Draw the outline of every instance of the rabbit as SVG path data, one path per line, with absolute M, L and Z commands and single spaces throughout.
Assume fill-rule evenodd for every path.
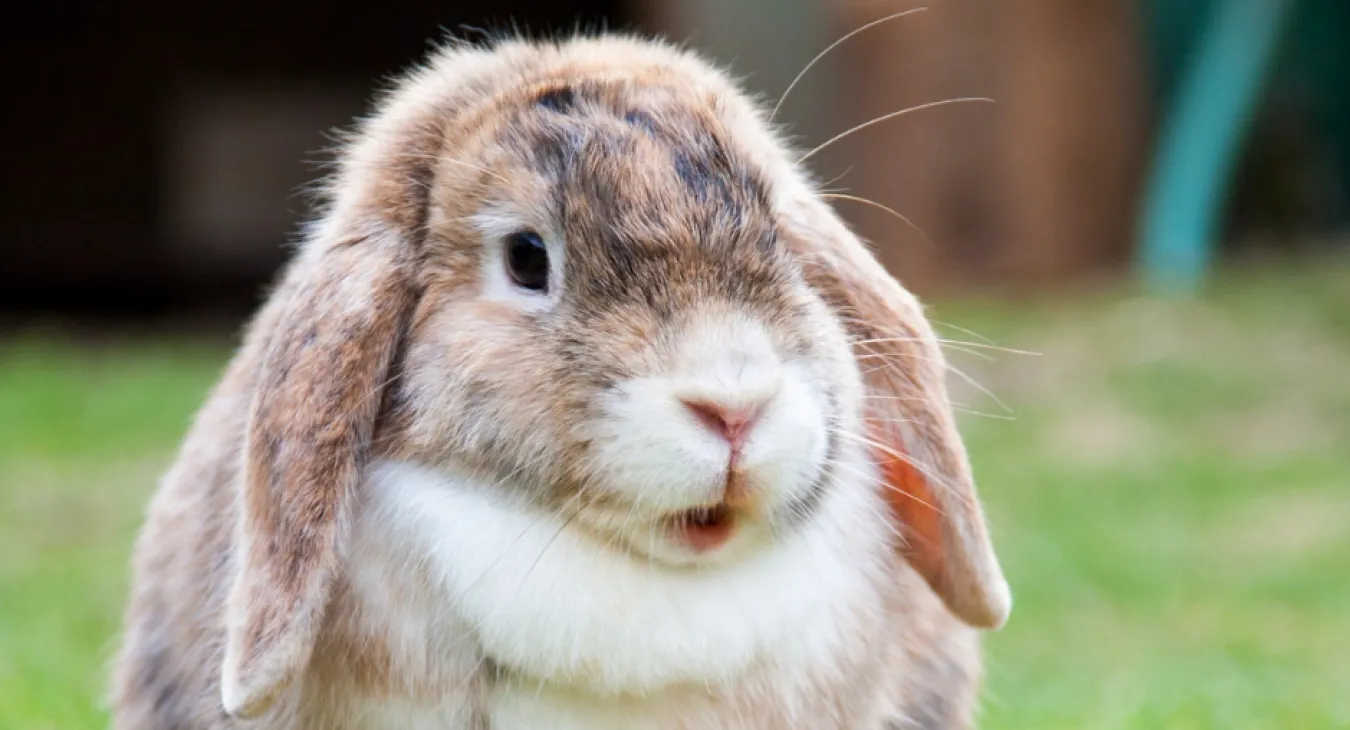
M 262 728 L 555 728 L 940 730 L 971 726 L 982 679 L 979 632 L 1004 624 L 1012 597 L 995 555 L 945 389 L 943 356 L 922 308 L 832 211 L 757 103 L 711 62 L 664 42 L 604 34 L 541 42 L 512 37 L 478 45 L 450 42 L 397 82 L 344 145 L 321 208 L 196 419 L 151 503 L 133 553 L 133 583 L 109 698 L 117 729 Z

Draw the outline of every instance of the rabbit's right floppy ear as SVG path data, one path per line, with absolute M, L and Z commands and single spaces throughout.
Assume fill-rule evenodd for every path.
M 852 437 L 868 444 L 880 476 L 883 494 L 903 535 L 899 550 L 955 615 L 974 627 L 993 628 L 1003 624 L 1011 608 L 1011 595 L 990 541 L 965 450 L 956 427 L 944 383 L 945 365 L 939 344 L 917 300 L 897 282 L 837 218 L 814 201 L 804 200 L 787 210 L 788 243 L 796 248 L 807 279 L 844 320 L 854 343 L 866 394 L 866 432 Z
M 226 607 L 227 638 L 220 691 L 225 711 L 236 717 L 261 715 L 308 664 L 337 569 L 340 537 L 350 517 L 350 504 L 369 451 L 385 385 L 414 299 L 409 276 L 410 244 L 396 232 L 376 224 L 370 230 L 334 241 L 315 240 L 294 264 L 259 321 L 262 355 L 246 436 L 234 581 Z

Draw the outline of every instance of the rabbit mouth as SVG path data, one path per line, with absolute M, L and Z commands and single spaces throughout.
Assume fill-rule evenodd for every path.
M 734 510 L 723 502 L 716 505 L 700 507 L 677 513 L 668 519 L 672 530 L 679 540 L 697 552 L 705 552 L 714 550 L 729 541 L 736 529 L 737 518 Z

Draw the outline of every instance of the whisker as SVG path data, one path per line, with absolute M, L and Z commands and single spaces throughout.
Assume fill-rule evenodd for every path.
M 928 247 L 936 249 L 935 244 L 919 226 L 910 219 L 892 208 L 876 201 L 870 199 L 843 193 L 829 192 L 819 193 L 820 198 L 845 200 L 868 205 L 884 211 L 899 219 L 918 234 Z
M 539 553 L 521 580 L 518 590 L 522 589 L 532 573 L 537 567 L 548 550 L 561 535 L 572 523 L 575 517 L 568 516 L 541 549 Z
M 867 437 L 856 434 L 843 430 L 834 430 L 835 434 L 841 437 L 854 439 L 856 441 L 881 451 L 912 466 L 928 479 L 942 486 L 955 495 L 960 493 L 951 487 L 947 482 L 934 473 L 932 468 L 905 454 Z M 905 491 L 888 484 L 896 491 L 935 510 L 942 512 L 939 508 Z
M 916 360 L 927 362 L 932 362 L 932 358 L 926 356 L 922 354 L 904 354 L 869 350 L 855 355 L 855 359 L 862 360 L 880 359 L 886 364 L 899 368 L 903 367 L 907 358 L 912 358 Z
M 948 370 L 955 374 L 971 386 L 978 390 L 993 401 L 999 408 L 1009 415 L 1015 415 L 1014 410 L 988 388 L 982 385 L 971 376 L 953 365 L 948 364 Z
M 970 355 L 989 362 L 995 362 L 995 358 L 987 353 L 980 352 L 972 348 L 944 343 L 939 341 L 943 346 L 944 351 L 949 350 L 955 352 L 959 352 Z
M 852 171 L 853 167 L 852 164 L 844 169 L 845 170 L 835 177 L 822 183 L 820 187 L 822 191 L 843 179 L 848 173 Z
M 905 418 L 897 418 L 878 416 L 867 415 L 862 417 L 861 420 L 868 422 L 886 423 L 895 424 L 916 424 L 920 422 L 917 419 Z
M 894 519 L 882 514 L 869 504 L 865 506 L 897 539 L 901 541 L 901 545 L 906 547 L 909 545 L 909 541 L 902 532 L 897 529 L 893 523 Z
M 886 480 L 879 477 L 872 477 L 872 484 L 897 493 L 918 502 L 943 515 L 946 515 L 940 508 L 924 500 L 909 492 L 887 482 Z M 841 463 L 835 463 L 834 466 L 845 469 L 850 472 L 858 476 L 867 476 L 856 469 Z
M 583 492 L 579 491 L 555 510 L 543 512 L 530 522 L 507 546 L 489 566 L 461 592 L 466 595 L 495 568 L 517 545 L 524 536 L 546 518 L 562 514 L 570 507 L 573 502 L 581 497 Z M 564 529 L 570 520 L 564 522 Z M 557 539 L 556 533 L 553 539 Z
M 996 414 L 969 408 L 954 408 L 957 412 L 968 415 L 1002 421 L 1015 422 L 1019 419 L 1015 414 Z
M 810 69 L 834 49 L 851 38 L 866 30 L 894 19 L 925 11 L 928 7 L 920 7 L 890 15 L 870 22 L 848 33 L 829 45 L 806 64 L 780 96 L 769 117 L 769 121 L 772 122 L 784 102 L 791 92 Z
M 993 340 L 972 330 L 964 328 L 954 324 L 931 319 L 930 320 L 933 324 L 954 329 L 962 333 L 980 340 L 986 344 L 993 345 Z
M 994 100 L 986 97 L 957 97 L 918 105 L 887 114 L 856 126 L 831 138 L 798 158 L 797 163 L 801 163 L 833 144 L 857 132 L 879 123 L 902 116 L 927 109 L 955 104 L 976 102 L 987 103 L 994 103 Z
M 396 382 L 402 377 L 401 374 L 394 374 L 382 382 L 376 385 L 358 401 L 356 407 L 363 407 L 368 400 L 384 393 L 385 389 Z
M 855 359 L 861 361 L 879 359 L 885 364 L 903 372 L 906 365 L 906 360 L 911 359 L 930 363 L 934 362 L 934 358 L 918 353 L 903 353 L 885 352 L 870 350 L 855 355 Z M 958 347 L 949 347 L 948 349 L 964 352 L 985 360 L 994 361 L 992 357 L 986 354 L 962 349 Z M 943 358 L 939 363 L 945 368 L 951 367 L 951 358 Z
M 996 420 L 1017 421 L 1016 415 L 994 414 L 978 410 L 964 404 L 949 402 L 949 404 L 954 411 L 964 414 L 988 418 Z M 928 399 L 921 397 L 896 396 L 877 394 L 866 394 L 861 397 L 865 400 L 893 400 L 907 402 L 923 402 Z M 867 415 L 866 420 L 887 420 Z M 899 422 L 912 422 L 899 419 L 890 419 Z
M 1014 422 L 1018 420 L 1016 414 L 995 414 L 964 406 L 950 405 L 953 411 L 960 414 L 1003 421 Z M 916 419 L 886 418 L 871 415 L 862 417 L 865 420 L 870 421 L 914 424 L 920 422 Z
M 976 348 L 1012 354 L 1040 357 L 1041 353 L 989 344 L 942 338 L 936 338 L 936 342 L 945 345 L 951 345 L 969 348 Z M 922 338 L 908 337 L 891 337 L 889 338 L 876 338 L 853 341 L 853 345 L 861 345 L 895 343 L 901 342 L 920 343 L 924 342 Z

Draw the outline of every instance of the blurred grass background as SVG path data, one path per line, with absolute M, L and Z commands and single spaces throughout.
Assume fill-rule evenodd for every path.
M 1009 626 L 989 638 L 989 677 L 982 728 L 1171 728 L 1280 729 L 1350 727 L 1350 383 L 1350 259 L 1310 265 L 1225 273 L 1199 300 L 1170 301 L 1100 293 L 1035 301 L 938 301 L 931 310 L 945 336 L 977 344 L 951 346 L 952 363 L 1006 404 L 1012 414 L 958 376 L 952 378 L 956 401 L 988 415 L 965 414 L 963 425 L 1017 604 Z M 229 354 L 229 342 L 206 339 L 162 339 L 103 344 L 34 332 L 0 346 L 0 714 L 1 728 L 99 728 L 107 723 L 99 704 L 126 586 L 128 552 L 143 506 L 199 403 Z M 1026 356 L 990 349 L 965 329 L 1008 347 L 1039 353 Z

